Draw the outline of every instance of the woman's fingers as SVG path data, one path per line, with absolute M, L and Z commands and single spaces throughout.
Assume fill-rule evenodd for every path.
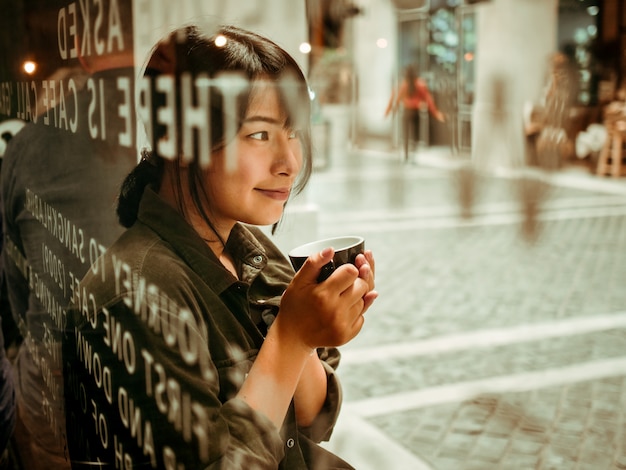
M 375 260 L 373 254 L 374 253 L 370 250 L 366 250 L 364 254 L 364 255 L 370 266 L 373 274 L 374 272 L 375 274 Z
M 300 278 L 303 279 L 309 283 L 316 283 L 322 267 L 331 261 L 334 255 L 334 248 L 326 248 L 318 253 L 309 256 L 296 275 Z
M 363 298 L 364 303 L 363 312 L 364 313 L 367 311 L 379 295 L 378 292 L 374 291 L 369 291 Z
M 375 283 L 375 264 L 373 255 L 371 251 L 367 250 L 366 252 L 357 256 L 355 260 L 355 265 L 359 270 L 359 277 L 368 281 L 370 288 L 370 290 L 374 289 Z
M 282 319 L 290 324 L 289 329 L 301 338 L 303 342 L 313 347 L 326 346 L 337 346 L 349 341 L 358 334 L 364 323 L 363 315 L 370 307 L 379 294 L 374 291 L 374 259 L 370 251 L 360 254 L 353 264 L 348 263 L 337 267 L 330 277 L 322 282 L 317 282 L 320 270 L 324 265 L 328 264 L 334 255 L 334 249 L 327 249 L 310 256 L 300 270 L 283 296 L 281 308 Z

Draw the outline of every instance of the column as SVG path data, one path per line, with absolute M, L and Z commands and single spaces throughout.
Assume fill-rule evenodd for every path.
M 535 102 L 540 98 L 547 76 L 548 57 L 557 49 L 558 0 L 491 0 L 476 6 L 477 22 L 476 85 L 475 103 L 473 112 L 472 159 L 481 170 L 493 171 L 518 167 L 525 164 L 523 122 L 524 102 Z

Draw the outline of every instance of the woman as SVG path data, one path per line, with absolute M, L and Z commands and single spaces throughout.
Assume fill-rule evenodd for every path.
M 124 182 L 118 206 L 120 220 L 128 229 L 77 287 L 76 311 L 72 313 L 66 351 L 66 394 L 71 460 L 172 468 L 302 468 L 352 468 L 314 443 L 328 439 L 340 408 L 341 392 L 334 371 L 339 355 L 334 348 L 352 339 L 363 326 L 363 315 L 377 296 L 374 288 L 374 262 L 371 251 L 359 256 L 355 264 L 342 266 L 324 283 L 315 282 L 320 269 L 334 255 L 331 248 L 311 257 L 297 274 L 270 240 L 255 226 L 277 224 L 292 191 L 304 186 L 311 170 L 308 90 L 304 76 L 293 59 L 276 44 L 253 33 L 227 26 L 209 39 L 192 27 L 176 32 L 157 47 L 148 66 L 155 127 L 153 148 Z M 211 155 L 202 155 L 204 115 L 188 111 L 202 109 L 198 102 L 209 105 Z
M 400 105 L 402 108 L 402 125 L 404 144 L 404 151 L 405 161 L 408 162 L 409 148 L 409 144 L 418 141 L 419 137 L 419 131 L 420 111 L 425 104 L 429 111 L 439 122 L 444 122 L 444 115 L 437 108 L 424 80 L 419 78 L 415 70 L 412 66 L 406 66 L 404 77 L 398 88 L 397 93 L 392 94 L 385 112 L 386 117 L 391 111 L 395 112 Z

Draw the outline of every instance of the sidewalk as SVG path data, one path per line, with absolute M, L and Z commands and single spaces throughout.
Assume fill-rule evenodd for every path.
M 538 201 L 537 237 L 530 241 L 522 235 L 523 218 L 514 174 L 485 175 L 476 178 L 470 218 L 461 216 L 458 160 L 439 149 L 419 153 L 416 164 L 404 164 L 392 154 L 360 151 L 314 175 L 306 198 L 318 207 L 318 234 L 320 238 L 348 232 L 364 235 L 376 258 L 378 300 L 367 314 L 363 332 L 344 348 L 339 372 L 345 391 L 344 411 L 348 432 L 343 433 L 343 421 L 331 443 L 341 455 L 363 457 L 360 469 L 376 468 L 493 469 L 626 469 L 626 179 L 599 178 L 577 167 L 541 176 L 550 186 Z M 376 465 L 370 454 L 385 456 L 395 464 Z M 360 430 L 351 442 L 342 438 Z

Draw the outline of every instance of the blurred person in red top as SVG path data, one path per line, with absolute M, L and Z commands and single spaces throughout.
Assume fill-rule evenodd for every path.
M 436 106 L 425 81 L 419 77 L 414 67 L 410 65 L 405 68 L 404 76 L 397 90 L 393 91 L 384 115 L 386 116 L 391 112 L 395 112 L 401 104 L 402 110 L 402 124 L 405 162 L 408 162 L 409 146 L 410 142 L 417 142 L 419 135 L 419 114 L 421 109 L 426 106 L 432 116 L 440 122 L 444 122 L 444 115 Z

